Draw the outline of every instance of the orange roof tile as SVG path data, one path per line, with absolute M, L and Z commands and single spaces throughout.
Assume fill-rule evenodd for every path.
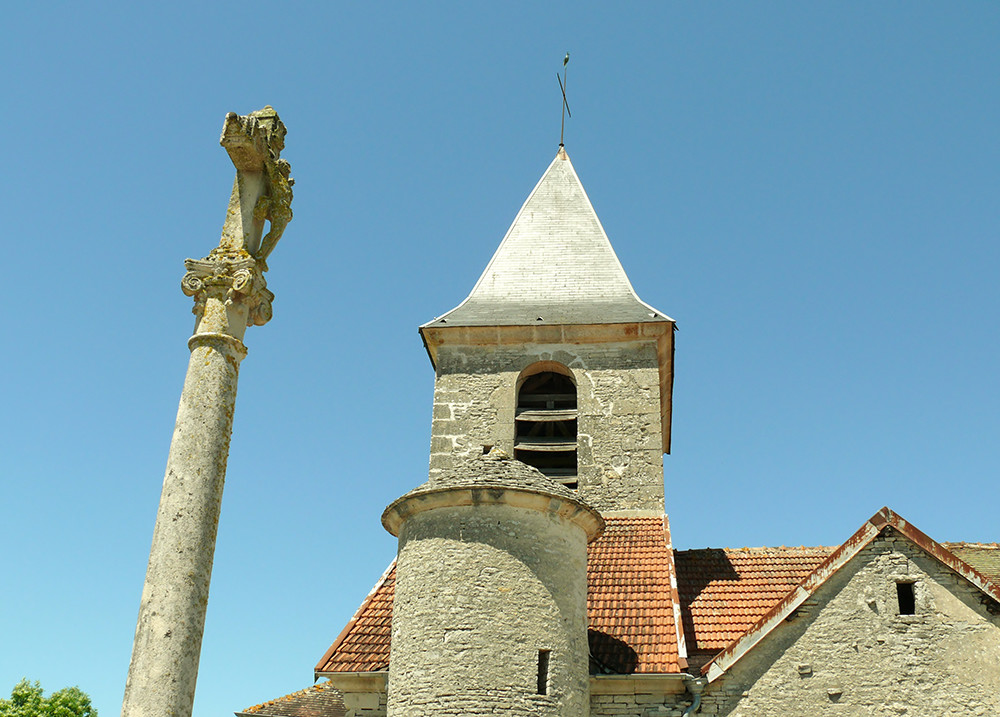
M 388 669 L 389 648 L 395 577 L 395 561 L 385 572 L 341 633 L 315 667 L 315 673 L 346 672 L 370 672 Z
M 678 650 L 677 609 L 672 552 L 670 548 L 665 516 L 648 518 L 608 518 L 605 533 L 588 547 L 588 606 L 591 647 L 598 669 L 616 672 L 680 672 L 686 665 Z M 367 672 L 387 669 L 395 569 L 393 564 L 367 597 L 352 619 L 314 669 L 317 674 L 341 672 Z
M 678 673 L 686 667 L 676 616 L 676 581 L 666 516 L 654 517 L 606 517 L 606 531 L 588 547 L 588 607 L 591 653 L 600 672 Z
M 606 517 L 606 531 L 588 548 L 588 604 L 590 644 L 594 671 L 618 673 L 676 673 L 688 668 L 697 669 L 745 635 L 841 547 L 801 547 L 714 549 L 672 551 L 666 517 Z M 395 569 L 392 564 L 315 669 L 317 674 L 341 672 L 369 672 L 387 669 Z M 1000 586 L 1000 544 L 946 543 L 946 548 Z
M 684 635 L 693 666 L 698 666 L 740 636 L 772 608 L 831 554 L 834 547 L 781 548 L 710 549 L 677 551 L 675 556 Z

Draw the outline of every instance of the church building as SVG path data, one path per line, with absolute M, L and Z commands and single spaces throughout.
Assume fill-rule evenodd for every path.
M 675 321 L 637 297 L 564 148 L 560 147 L 468 297 L 454 309 L 419 327 L 435 376 L 428 479 L 386 507 L 381 524 L 400 541 L 395 560 L 315 666 L 313 686 L 235 714 L 259 717 L 461 717 L 472 715 L 591 717 L 970 715 L 1000 715 L 1000 544 L 937 543 L 887 507 L 872 516 L 846 516 L 844 544 L 830 547 L 673 550 L 666 507 L 662 456 L 670 451 Z

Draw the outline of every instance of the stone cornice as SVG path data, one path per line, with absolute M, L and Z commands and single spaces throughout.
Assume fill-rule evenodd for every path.
M 353 693 L 357 692 L 368 693 L 385 693 L 387 684 L 388 671 L 368 672 L 317 672 L 314 673 L 314 679 L 325 678 L 337 689 L 344 693 Z
M 592 695 L 625 695 L 661 693 L 672 694 L 680 694 L 687 691 L 687 682 L 694 679 L 692 675 L 685 673 L 641 673 L 624 675 L 613 674 L 603 675 L 590 675 L 590 691 Z
M 506 345 L 526 343 L 537 344 L 612 343 L 654 340 L 672 333 L 675 324 L 671 320 L 654 323 L 593 324 L 502 326 L 422 326 L 420 330 L 432 362 L 436 365 L 437 347 L 445 345 L 481 346 L 488 345 Z
M 439 489 L 404 495 L 386 508 L 382 516 L 382 524 L 393 536 L 398 536 L 404 521 L 420 513 L 440 508 L 493 505 L 503 505 L 556 515 L 578 526 L 586 533 L 588 543 L 597 538 L 604 530 L 604 520 L 597 511 L 578 501 L 521 488 L 469 487 L 446 487 Z
M 545 345 L 655 342 L 659 367 L 662 434 L 663 453 L 670 453 L 672 406 L 674 341 L 675 322 L 671 320 L 655 322 L 608 324 L 525 325 L 511 326 L 421 326 L 419 330 L 432 365 L 437 369 L 439 348 L 445 346 L 505 346 L 523 344 Z

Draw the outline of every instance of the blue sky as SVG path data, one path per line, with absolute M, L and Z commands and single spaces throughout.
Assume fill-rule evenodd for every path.
M 217 140 L 225 114 L 274 105 L 290 129 L 285 152 L 296 180 L 293 222 L 269 261 L 275 319 L 247 336 L 195 709 L 197 717 L 225 714 L 312 684 L 312 668 L 394 555 L 394 541 L 378 524 L 382 507 L 426 478 L 433 374 L 415 327 L 457 305 L 472 287 L 520 206 L 558 148 L 560 96 L 554 75 L 570 50 L 567 150 L 640 297 L 678 320 L 673 451 L 665 460 L 667 501 L 676 547 L 840 543 L 884 504 L 938 540 L 997 541 L 998 317 L 1000 186 L 1000 6 L 984 3 L 499 3 L 407 4 L 179 3 L 22 4 L 7 9 L 0 31 L 7 166 L 3 187 L 6 298 L 0 456 L 0 692 L 27 675 L 50 690 L 78 683 L 107 717 L 120 707 L 162 476 L 188 355 L 192 302 L 179 291 L 184 258 L 204 256 L 217 244 L 234 171 Z

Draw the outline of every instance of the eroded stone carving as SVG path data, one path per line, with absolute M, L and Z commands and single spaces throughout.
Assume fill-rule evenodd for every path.
M 227 150 L 238 171 L 261 171 L 263 162 L 269 157 L 273 161 L 277 161 L 283 148 L 287 129 L 273 108 L 268 105 L 261 109 L 244 116 L 231 112 L 227 114 L 220 142 Z
M 239 303 L 247 307 L 247 326 L 262 325 L 271 319 L 274 294 L 268 290 L 263 274 L 269 269 L 266 262 L 292 217 L 291 203 L 293 195 L 289 161 L 280 158 L 287 129 L 272 107 L 267 107 L 244 116 L 228 113 L 219 142 L 227 151 L 237 171 L 220 245 L 202 260 L 187 259 L 185 263 L 187 271 L 181 282 L 183 292 L 196 300 L 192 310 L 198 317 L 203 316 L 208 299 L 217 299 L 229 305 Z M 261 239 L 265 220 L 270 224 L 268 233 Z
M 270 193 L 258 200 L 254 213 L 255 219 L 262 222 L 266 219 L 270 224 L 270 229 L 261 242 L 260 247 L 255 256 L 263 271 L 267 270 L 266 260 L 282 235 L 285 228 L 292 217 L 291 203 L 293 197 L 292 188 L 294 181 L 290 176 L 290 165 L 285 159 L 280 159 L 275 162 L 265 163 L 270 185 Z
M 224 257 L 210 257 L 203 260 L 186 259 L 185 264 L 188 271 L 180 281 L 183 293 L 194 298 L 195 302 L 192 312 L 199 316 L 203 314 L 207 300 L 211 297 L 223 301 L 228 305 L 238 301 L 248 307 L 247 326 L 262 326 L 271 319 L 274 294 L 266 288 L 266 281 L 256 260 L 251 257 L 240 259 L 232 259 Z

